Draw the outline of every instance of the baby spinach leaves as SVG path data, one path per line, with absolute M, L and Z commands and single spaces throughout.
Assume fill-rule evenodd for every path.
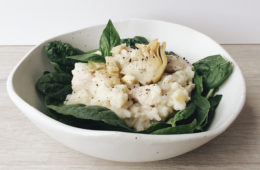
M 231 74 L 233 69 L 232 64 L 232 63 L 226 60 L 222 57 L 219 55 L 214 55 L 205 58 L 193 64 L 196 72 L 197 73 L 203 77 L 204 84 L 206 88 L 210 89 L 219 87 L 230 75 Z
M 159 129 L 155 131 L 154 130 L 151 134 L 163 135 L 168 134 L 178 134 L 193 133 L 195 129 L 196 125 L 196 119 L 194 119 L 191 123 L 183 125 L 176 126 L 172 127 L 170 127 Z
M 140 36 L 136 36 L 132 38 L 126 38 L 121 40 L 122 45 L 124 43 L 126 43 L 126 45 L 131 47 L 132 48 L 136 49 L 137 47 L 135 46 L 136 42 L 138 44 L 145 44 L 145 45 L 149 44 L 148 40 L 144 37 Z
M 211 123 L 215 114 L 215 111 L 219 104 L 221 100 L 222 96 L 223 95 L 215 95 L 214 97 L 210 97 L 209 99 L 210 107 L 208 115 L 202 126 L 203 129 L 206 130 L 207 130 Z
M 51 41 L 53 42 L 49 42 L 43 47 L 43 51 L 45 55 L 46 55 L 52 65 L 54 65 L 56 70 L 62 71 L 67 73 L 71 73 L 71 71 L 74 67 L 75 61 L 71 59 L 65 58 L 68 56 L 83 54 L 83 51 L 80 50 L 71 46 L 70 44 L 59 41 Z
M 196 129 L 199 130 L 206 130 L 209 126 L 213 118 L 216 109 L 223 95 L 214 95 L 214 94 L 230 75 L 233 69 L 232 63 L 226 60 L 220 55 L 214 55 L 205 58 L 193 64 L 195 71 L 195 75 L 194 82 L 196 86 L 195 91 L 192 95 L 192 100 L 196 105 L 196 117 L 198 121 Z
M 120 37 L 113 24 L 111 20 L 109 20 L 101 36 L 99 44 L 101 53 L 102 53 L 102 56 L 111 56 L 111 49 L 116 46 L 120 44 L 121 42 L 121 41 Z
M 128 131 L 131 131 L 131 129 L 127 126 L 123 120 L 118 117 L 117 117 L 115 113 L 109 109 L 101 106 L 88 106 L 81 104 L 77 104 L 73 105 L 62 105 L 58 106 L 52 105 L 47 105 L 48 108 L 51 109 L 60 114 L 73 116 L 74 117 L 78 119 L 91 120 L 97 121 L 101 121 L 111 126 L 123 128 Z
M 157 122 L 151 125 L 151 126 L 146 129 L 142 131 L 138 131 L 138 133 L 144 133 L 149 134 L 157 130 L 168 127 L 172 127 L 170 125 L 164 122 Z
M 95 62 L 105 62 L 105 58 L 99 55 L 100 54 L 90 53 L 85 53 L 85 54 L 73 56 L 65 57 L 68 58 L 81 62 L 86 63 L 90 61 Z
M 208 100 L 204 97 L 196 93 L 192 96 L 192 103 L 193 101 L 196 106 L 196 109 L 195 114 L 197 121 L 197 127 L 195 127 L 199 130 L 201 130 L 201 126 L 203 122 L 207 119 L 210 107 L 210 104 Z
M 67 86 L 69 86 L 71 89 L 71 83 L 72 77 L 70 74 L 66 73 L 52 72 L 53 73 L 47 72 L 47 73 L 45 72 L 36 83 L 36 88 L 41 94 L 46 96 L 47 95 L 54 93 L 52 92 L 56 92 L 60 91 Z
M 175 127 L 177 122 L 180 121 L 187 119 L 195 112 L 196 106 L 193 102 L 190 102 L 186 107 L 186 108 L 182 110 L 177 112 L 174 116 L 175 117 L 170 118 L 167 122 L 167 123 L 172 125 L 172 127 Z
M 105 57 L 107 56 L 111 56 L 111 49 L 121 43 L 121 41 L 120 37 L 111 20 L 109 20 L 105 28 L 102 33 L 99 43 L 99 49 L 91 50 L 82 54 L 76 55 L 72 55 L 65 58 L 70 59 L 71 59 L 74 61 L 82 62 L 86 63 L 90 61 L 95 62 L 105 62 Z M 101 55 L 100 55 L 94 52 L 99 51 L 101 52 Z

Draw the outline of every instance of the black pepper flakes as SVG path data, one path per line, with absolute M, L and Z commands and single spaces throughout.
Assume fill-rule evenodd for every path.
M 130 57 L 129 62 L 130 64 L 132 60 L 132 59 Z

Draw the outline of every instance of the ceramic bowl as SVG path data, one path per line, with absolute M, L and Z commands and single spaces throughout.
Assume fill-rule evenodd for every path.
M 161 160 L 177 156 L 190 151 L 204 144 L 224 132 L 238 116 L 245 102 L 246 88 L 243 76 L 238 65 L 224 49 L 217 43 L 206 35 L 187 27 L 177 24 L 160 21 L 150 20 L 132 19 L 115 23 L 114 24 L 119 33 L 121 38 L 139 35 L 146 37 L 150 40 L 157 37 L 161 41 L 167 41 L 167 50 L 171 50 L 193 62 L 208 56 L 216 54 L 220 54 L 233 63 L 234 69 L 232 74 L 228 80 L 221 86 L 218 93 L 223 94 L 222 100 L 216 111 L 214 119 L 208 131 L 192 134 L 170 135 L 159 135 L 139 134 L 111 131 L 107 131 L 89 130 L 72 127 L 57 121 L 47 116 L 43 113 L 44 109 L 43 102 L 35 89 L 35 83 L 44 71 L 51 68 L 42 52 L 42 47 L 47 41 L 60 40 L 69 43 L 85 51 L 98 48 L 99 40 L 105 25 L 94 26 L 57 36 L 39 44 L 30 51 L 25 56 L 17 65 L 10 74 L 8 78 L 7 87 L 9 95 L 17 107 L 38 127 L 44 132 L 61 143 L 77 151 L 99 158 L 116 161 L 131 162 L 141 162 Z

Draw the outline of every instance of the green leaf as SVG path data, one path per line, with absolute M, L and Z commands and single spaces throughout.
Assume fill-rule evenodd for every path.
M 75 61 L 70 59 L 68 59 L 65 57 L 76 55 L 83 54 L 83 51 L 80 50 L 71 46 L 70 44 L 61 42 L 62 41 L 51 41 L 53 42 L 49 42 L 43 47 L 43 51 L 44 53 L 48 58 L 51 64 L 55 66 L 56 70 L 58 68 L 64 72 L 69 73 L 71 73 L 71 71 L 74 67 Z M 55 65 L 53 64 L 56 63 Z
M 54 72 L 52 73 L 44 73 L 36 83 L 36 87 L 37 91 L 38 91 L 43 95 L 47 95 L 57 93 L 65 88 L 67 89 L 68 87 L 66 86 L 69 86 L 71 90 L 71 83 L 72 77 L 71 75 L 67 73 L 62 73 Z
M 107 124 L 108 125 L 116 127 L 124 128 L 125 130 L 132 131 L 125 123 L 123 120 L 118 117 L 117 116 L 114 112 L 107 108 L 100 106 L 88 106 L 81 104 L 77 104 L 73 105 L 62 105 L 58 106 L 52 105 L 47 105 L 48 108 L 51 109 L 60 114 L 73 116 L 74 117 L 78 119 L 88 120 L 101 121 Z
M 167 122 L 169 125 L 170 123 L 172 127 L 175 127 L 177 122 L 180 121 L 187 119 L 192 116 L 193 113 L 195 112 L 196 106 L 194 103 L 190 102 L 186 107 L 186 108 L 182 110 L 177 112 L 174 116 L 175 117 L 170 118 Z
M 90 61 L 95 62 L 105 62 L 105 58 L 103 56 L 96 54 L 90 53 L 86 54 L 88 53 L 85 54 L 72 56 L 66 57 L 67 58 L 75 60 L 81 62 L 86 63 Z
M 54 93 L 49 93 L 49 94 L 45 96 L 45 101 L 46 105 L 56 105 L 63 104 L 63 103 L 65 100 L 67 96 L 67 95 L 72 93 L 72 90 L 71 85 L 64 85 L 64 87 L 57 91 L 52 92 Z
M 94 50 L 90 50 L 84 53 L 85 54 L 89 54 L 97 52 L 100 52 L 100 49 L 92 49 Z
M 217 88 L 218 87 L 225 82 L 225 80 L 229 77 L 233 70 L 233 68 L 232 63 L 226 60 L 220 55 L 214 55 L 205 58 L 193 64 L 196 72 L 197 73 L 203 77 L 203 81 L 205 85 L 208 90 L 213 88 Z
M 207 99 L 213 95 L 215 91 L 215 89 L 209 89 L 209 90 L 206 96 Z
M 132 38 L 126 38 L 121 40 L 122 45 L 124 43 L 126 43 L 126 45 L 131 47 L 132 48 L 136 49 L 137 47 L 135 46 L 136 42 L 138 44 L 145 44 L 145 45 L 149 44 L 148 40 L 144 37 L 140 36 L 136 36 Z
M 148 134 L 152 133 L 152 132 L 157 130 L 160 129 L 168 127 L 170 127 L 170 125 L 164 122 L 158 122 L 151 125 L 151 126 L 146 129 L 142 131 L 138 131 L 138 133 L 144 133 Z
M 154 134 L 160 135 L 167 134 L 180 134 L 193 133 L 195 129 L 197 122 L 195 118 L 191 123 L 183 125 L 181 125 L 173 127 L 169 127 L 157 130 L 151 133 Z
M 111 20 L 109 20 L 101 36 L 99 44 L 100 46 L 100 50 L 102 54 L 103 57 L 107 56 L 111 56 L 111 49 L 116 46 L 120 44 L 121 42 L 121 41 L 120 37 L 113 24 Z
M 196 113 L 195 111 L 197 122 L 197 126 L 198 124 L 197 129 L 200 130 L 201 130 L 201 126 L 203 122 L 204 122 L 208 115 L 210 107 L 210 104 L 208 100 L 204 97 L 199 95 L 200 94 L 195 93 L 192 97 L 192 100 L 196 106 Z
M 53 62 L 50 61 L 49 63 L 53 66 L 55 71 L 58 72 L 63 72 L 60 67 L 57 63 Z
M 206 120 L 204 123 L 203 129 L 206 130 L 207 130 L 210 125 L 211 124 L 215 114 L 215 111 L 219 104 L 222 98 L 222 95 L 215 95 L 217 96 L 211 97 L 210 98 L 209 97 L 210 107 L 207 119 Z
M 202 76 L 199 76 L 199 75 L 195 73 L 194 80 L 193 80 L 195 85 L 195 89 L 198 94 L 201 94 L 203 91 L 203 80 Z

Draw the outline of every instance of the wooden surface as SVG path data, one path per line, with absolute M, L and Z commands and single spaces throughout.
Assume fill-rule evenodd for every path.
M 260 45 L 222 45 L 234 58 L 240 66 L 245 76 L 247 84 L 247 100 L 244 109 L 238 118 L 226 132 L 205 145 L 193 151 L 178 157 L 162 161 L 147 163 L 122 163 L 106 161 L 88 156 L 82 154 L 65 147 L 52 139 L 37 128 L 20 112 L 10 100 L 6 91 L 6 82 L 7 76 L 13 67 L 32 46 L 0 46 L 0 110 L 1 115 L 0 122 L 0 169 L 5 169 L 10 170 L 17 169 L 21 170 L 50 169 L 58 170 L 67 169 L 118 170 L 142 170 L 147 169 L 151 170 L 158 169 L 162 170 L 171 169 L 221 169 L 260 169 L 260 75 Z

